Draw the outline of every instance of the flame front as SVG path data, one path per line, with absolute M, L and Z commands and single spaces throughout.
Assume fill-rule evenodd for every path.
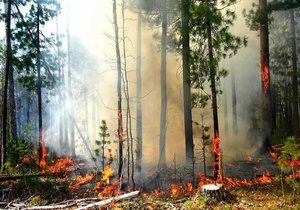
M 102 173 L 102 181 L 106 181 L 107 184 L 109 184 L 110 180 L 110 178 L 113 174 L 114 172 L 115 171 L 108 166 L 105 166 L 105 167 Z
M 42 132 L 41 138 L 40 138 L 39 142 L 41 150 L 41 155 L 39 164 L 43 169 L 46 165 L 46 161 L 45 159 L 47 151 L 44 144 L 44 133 L 45 129 L 43 128 L 41 132 Z
M 213 153 L 215 157 L 214 164 L 213 162 L 214 174 L 214 178 L 216 178 L 218 182 L 219 181 L 222 180 L 221 169 L 221 157 L 220 144 L 220 140 L 217 130 L 215 136 L 215 139 L 213 141 Z

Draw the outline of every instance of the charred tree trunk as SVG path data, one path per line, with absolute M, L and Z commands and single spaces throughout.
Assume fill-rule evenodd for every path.
M 293 129 L 294 135 L 298 142 L 299 141 L 300 141 L 299 137 L 300 133 L 299 126 L 299 119 L 298 100 L 298 81 L 297 53 L 296 33 L 295 28 L 296 22 L 295 24 L 294 10 L 292 9 L 290 11 L 291 19 L 291 23 L 292 43 L 292 70 L 293 68 L 292 75 L 292 92 L 293 98 L 292 96 L 293 118 L 292 116 L 293 124 Z
M 212 24 L 210 19 L 208 17 L 207 25 L 208 45 L 209 63 L 210 79 L 211 83 L 212 103 L 213 116 L 214 134 L 214 139 L 213 143 L 214 147 L 214 165 L 213 163 L 214 178 L 217 180 L 221 179 L 221 171 L 220 164 L 221 161 L 220 146 L 219 131 L 218 114 L 217 98 L 216 81 L 216 65 L 214 59 L 212 40 Z M 210 7 L 211 7 L 209 2 L 207 0 L 206 2 L 207 4 L 210 9 L 210 12 L 212 12 Z
M 233 116 L 233 127 L 234 135 L 237 135 L 238 133 L 237 116 L 237 108 L 236 93 L 235 78 L 235 74 L 233 70 L 231 76 L 232 84 L 232 100 Z
M 115 45 L 116 49 L 117 65 L 117 69 L 118 75 L 117 82 L 118 102 L 118 128 L 119 148 L 119 163 L 118 172 L 118 176 L 120 179 L 122 175 L 123 163 L 123 132 L 122 113 L 122 92 L 121 88 L 122 75 L 121 60 L 119 42 L 119 36 L 117 18 L 117 11 L 116 0 L 113 0 L 113 17 L 115 36 Z
M 141 73 L 142 69 L 141 62 L 142 61 L 141 54 L 141 41 L 142 15 L 141 4 L 141 0 L 139 0 L 138 3 L 138 16 L 137 37 L 137 49 L 136 78 L 137 82 L 136 91 L 137 98 L 136 117 L 136 133 L 137 137 L 136 166 L 138 174 L 140 175 L 142 170 L 142 152 L 143 148 L 142 147 L 143 143 L 142 138 L 142 109 L 141 102 L 142 84 L 142 80 Z
M 181 11 L 182 27 L 181 31 L 182 35 L 182 55 L 183 77 L 183 85 L 184 107 L 184 117 L 185 135 L 186 157 L 186 162 L 189 166 L 193 163 L 194 155 L 194 148 L 193 135 L 192 124 L 191 101 L 191 95 L 190 72 L 190 43 L 189 34 L 190 28 L 189 24 L 190 16 L 190 0 L 181 0 L 181 7 L 182 5 Z
M 167 65 L 166 60 L 167 54 L 166 50 L 167 24 L 167 9 L 166 0 L 162 0 L 162 11 L 161 9 L 162 17 L 162 28 L 161 49 L 161 102 L 160 123 L 160 135 L 159 164 L 159 168 L 163 168 L 166 167 L 166 129 L 167 107 L 167 90 L 166 71 Z
M 9 0 L 7 2 L 7 9 L 6 14 L 7 12 L 6 23 L 6 60 L 4 77 L 3 98 L 3 106 L 2 115 L 3 113 L 2 120 L 2 132 L 1 153 L 1 159 L 0 164 L 1 170 L 6 162 L 6 160 L 7 154 L 6 156 L 7 142 L 7 133 L 8 103 L 8 85 L 9 77 L 11 69 L 12 52 L 11 47 L 11 8 L 12 2 L 13 1 Z
M 265 152 L 271 147 L 271 140 L 270 140 L 273 128 L 274 127 L 272 117 L 271 110 L 271 104 L 270 83 L 269 60 L 269 38 L 268 19 L 267 4 L 267 0 L 259 0 L 259 7 L 262 15 L 261 16 L 262 18 L 260 24 L 260 63 L 261 69 L 262 91 L 262 115 L 263 126 L 262 130 L 263 142 L 261 150 L 261 154 Z

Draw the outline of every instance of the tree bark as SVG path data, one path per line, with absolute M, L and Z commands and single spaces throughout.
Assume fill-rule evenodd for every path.
M 6 14 L 7 12 L 6 27 L 6 57 L 5 72 L 4 77 L 3 98 L 3 106 L 2 115 L 3 113 L 2 120 L 2 132 L 1 159 L 0 164 L 1 170 L 6 162 L 7 154 L 6 155 L 7 144 L 7 133 L 8 103 L 8 84 L 11 67 L 12 50 L 11 49 L 11 8 L 12 2 L 13 1 L 9 0 L 7 2 L 7 9 Z
M 141 49 L 142 51 L 141 43 L 142 13 L 141 6 L 142 0 L 138 0 L 138 16 L 137 37 L 137 53 L 136 74 L 136 78 L 137 82 L 136 89 L 137 100 L 136 115 L 136 129 L 137 141 L 136 162 L 136 166 L 138 174 L 140 175 L 142 170 L 142 153 L 143 149 L 142 147 L 143 143 L 142 134 L 142 107 L 141 103 L 142 83 L 142 78 L 141 74 L 142 68 L 141 64 L 142 60 L 141 55 Z
M 121 60 L 119 42 L 119 36 L 117 18 L 117 11 L 116 0 L 113 0 L 113 19 L 115 35 L 115 45 L 116 49 L 117 65 L 117 70 L 118 74 L 117 83 L 118 103 L 118 128 L 119 148 L 119 163 L 118 172 L 118 176 L 120 179 L 122 175 L 123 163 L 123 132 L 122 113 L 122 92 L 121 88 L 122 75 Z
M 162 11 L 161 9 L 162 17 L 162 28 L 161 49 L 161 102 L 160 123 L 160 131 L 159 162 L 159 168 L 163 168 L 166 167 L 166 132 L 167 104 L 167 90 L 166 71 L 167 65 L 166 61 L 167 51 L 166 53 L 167 23 L 167 9 L 166 0 L 162 0 Z
M 263 142 L 261 150 L 261 153 L 266 152 L 271 146 L 271 140 L 270 140 L 273 128 L 274 127 L 272 117 L 271 110 L 270 83 L 269 60 L 269 36 L 268 21 L 267 4 L 267 0 L 259 0 L 259 7 L 262 14 L 261 17 L 262 17 L 260 25 L 260 64 L 261 68 L 262 88 L 262 115 L 263 125 L 262 130 Z
M 296 22 L 295 24 L 294 10 L 292 9 L 290 11 L 291 19 L 291 23 L 292 43 L 292 70 L 293 68 L 292 75 L 292 93 L 293 95 L 292 100 L 293 106 L 292 104 L 293 110 L 292 120 L 293 122 L 293 129 L 294 135 L 298 142 L 299 141 L 300 141 L 299 137 L 300 133 L 299 126 L 299 119 L 298 100 L 298 76 L 297 57 L 297 52 L 296 33 L 295 28 Z
M 214 173 L 214 178 L 218 180 L 219 179 L 221 178 L 221 170 L 220 166 L 221 160 L 220 148 L 219 133 L 218 112 L 217 100 L 216 81 L 216 67 L 214 59 L 213 49 L 212 40 L 212 24 L 210 18 L 208 18 L 207 26 L 208 44 L 208 52 L 209 62 L 210 78 L 211 84 L 212 102 L 213 118 L 214 132 L 214 141 L 217 142 L 214 146 L 214 165 L 213 163 L 214 169 L 213 167 Z M 212 12 L 210 7 L 211 7 L 209 2 L 207 1 L 206 0 L 207 5 L 210 9 L 210 12 Z
M 232 100 L 233 116 L 233 127 L 234 135 L 237 135 L 238 133 L 237 116 L 237 108 L 236 93 L 235 78 L 235 74 L 233 70 L 231 76 L 232 84 Z
M 181 0 L 181 4 L 182 8 L 181 7 L 182 29 L 182 55 L 183 77 L 183 85 L 184 107 L 184 121 L 185 135 L 186 157 L 186 162 L 189 166 L 193 163 L 194 155 L 194 149 L 193 136 L 192 123 L 191 100 L 191 95 L 190 72 L 190 48 L 189 31 L 190 9 L 189 10 L 190 4 L 190 0 Z
M 40 0 L 37 0 L 37 23 L 36 38 L 37 58 L 36 64 L 37 70 L 37 85 L 38 105 L 38 118 L 39 138 L 39 160 L 41 163 L 43 151 L 43 142 L 40 141 L 43 140 L 43 128 L 42 109 L 42 89 L 41 70 L 41 62 L 40 43 L 40 19 L 41 11 Z

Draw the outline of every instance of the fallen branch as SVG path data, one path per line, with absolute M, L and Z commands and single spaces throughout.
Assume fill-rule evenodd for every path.
M 6 175 L 0 175 L 0 181 L 16 180 L 18 179 L 27 178 L 39 177 L 54 176 L 58 176 L 57 174 L 51 173 L 43 173 L 41 174 L 30 174 L 18 175 L 14 176 Z
M 139 192 L 140 191 L 134 191 L 129 193 L 127 193 L 119 196 L 113 197 L 115 198 L 110 198 L 102 201 L 93 203 L 76 209 L 74 210 L 85 210 L 92 207 L 99 206 L 103 206 L 109 204 L 114 201 L 119 201 L 133 198 L 138 196 Z

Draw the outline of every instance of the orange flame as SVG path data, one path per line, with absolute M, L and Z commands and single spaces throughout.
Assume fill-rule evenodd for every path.
M 66 176 L 69 171 L 68 172 L 67 167 L 71 164 L 75 163 L 75 160 L 67 158 L 59 158 L 55 163 L 54 165 L 49 167 L 48 170 L 53 173 L 55 173 L 59 172 L 64 171 L 64 172 Z
M 254 158 L 250 156 L 248 156 L 248 161 L 251 162 L 255 159 Z
M 44 133 L 45 129 L 43 128 L 41 132 L 41 137 L 39 141 L 40 146 L 41 150 L 41 155 L 39 164 L 43 169 L 46 165 L 46 161 L 45 159 L 47 151 L 44 144 Z
M 269 86 L 270 81 L 269 76 L 269 68 L 266 64 L 263 68 L 262 73 L 261 71 L 262 76 L 263 88 L 264 92 L 267 93 Z
M 262 184 L 271 183 L 273 180 L 273 178 L 268 171 L 266 173 L 265 171 L 261 177 L 256 177 L 256 182 Z
M 29 160 L 28 156 L 24 156 L 23 158 L 23 162 L 28 163 L 30 162 L 30 158 Z
M 91 176 L 91 175 L 87 173 L 85 176 L 85 177 L 80 176 L 82 175 L 77 175 L 76 178 L 76 182 L 75 184 L 71 184 L 70 183 L 69 188 L 74 189 L 79 189 L 80 187 L 80 185 L 84 184 L 89 181 L 93 180 L 96 176 L 97 175 Z
M 110 178 L 113 174 L 114 172 L 115 171 L 108 166 L 105 166 L 104 170 L 103 170 L 102 174 L 103 178 L 102 176 L 102 181 L 106 181 L 107 184 L 109 184 L 110 180 Z
M 171 187 L 171 193 L 170 197 L 173 197 L 171 198 L 176 197 L 178 196 L 178 193 L 179 189 L 178 189 L 176 184 L 172 184 Z
M 220 140 L 217 130 L 215 136 L 215 139 L 213 141 L 213 153 L 215 157 L 214 164 L 213 162 L 214 174 L 214 178 L 218 179 L 217 180 L 217 181 L 222 180 L 221 169 L 221 157 L 220 144 Z

